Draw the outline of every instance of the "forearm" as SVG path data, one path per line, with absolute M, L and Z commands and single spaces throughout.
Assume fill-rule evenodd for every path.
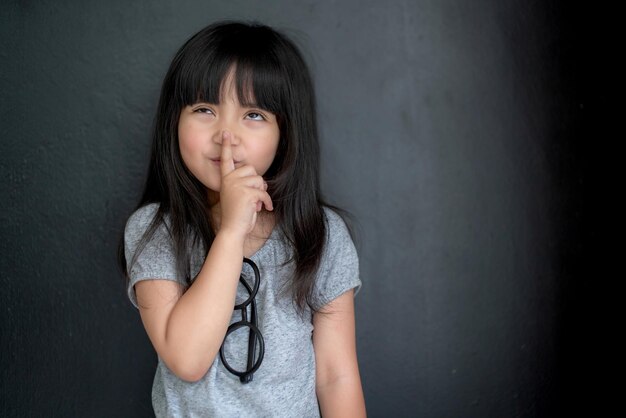
M 321 412 L 323 418 L 347 417 L 353 418 L 366 417 L 365 403 L 360 380 L 358 373 L 356 376 L 352 376 L 339 377 L 331 381 L 317 384 L 316 391 Z
M 191 286 L 180 298 L 171 312 L 165 333 L 165 342 L 170 362 L 168 366 L 176 368 L 179 375 L 187 380 L 196 380 L 202 377 L 213 362 L 222 343 L 230 321 L 235 301 L 238 280 L 241 273 L 243 254 L 243 242 L 240 236 L 223 232 L 217 234 L 201 270 Z

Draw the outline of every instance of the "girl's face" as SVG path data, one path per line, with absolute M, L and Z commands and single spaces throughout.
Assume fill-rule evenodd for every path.
M 223 131 L 231 133 L 232 153 L 236 169 L 244 165 L 253 165 L 258 175 L 263 175 L 271 165 L 276 154 L 280 134 L 276 116 L 270 112 L 256 107 L 244 107 L 238 101 L 232 70 L 224 83 L 220 104 L 204 103 L 200 102 L 186 107 L 181 111 L 178 128 L 179 147 L 182 158 L 186 166 L 197 179 L 210 190 L 216 192 L 220 192 L 221 176 L 220 160 Z

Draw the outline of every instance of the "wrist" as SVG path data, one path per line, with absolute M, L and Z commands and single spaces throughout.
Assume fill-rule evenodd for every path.
M 216 235 L 215 241 L 225 245 L 239 248 L 243 248 L 246 236 L 245 232 L 242 232 L 235 229 L 229 228 L 220 228 Z

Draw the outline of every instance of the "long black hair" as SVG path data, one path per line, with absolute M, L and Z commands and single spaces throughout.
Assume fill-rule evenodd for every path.
M 172 238 L 176 256 L 178 273 L 190 285 L 190 246 L 201 245 L 207 253 L 215 237 L 206 187 L 197 180 L 186 167 L 180 155 L 178 140 L 178 122 L 182 108 L 200 102 L 219 103 L 221 87 L 230 70 L 234 67 L 237 96 L 242 105 L 252 104 L 276 114 L 280 135 L 276 156 L 264 177 L 274 204 L 276 227 L 280 228 L 292 250 L 292 259 L 295 263 L 295 275 L 290 285 L 294 301 L 301 314 L 308 305 L 314 311 L 318 308 L 312 290 L 326 240 L 326 230 L 323 207 L 328 206 L 321 198 L 319 176 L 319 149 L 313 83 L 306 64 L 297 47 L 284 35 L 268 26 L 235 22 L 220 22 L 207 27 L 190 38 L 175 55 L 163 83 L 154 127 L 151 157 L 146 185 L 138 207 L 153 203 L 159 204 L 155 218 L 141 240 L 135 255 L 139 254 L 159 226 L 166 225 Z M 123 272 L 128 272 L 122 241 L 118 257 Z

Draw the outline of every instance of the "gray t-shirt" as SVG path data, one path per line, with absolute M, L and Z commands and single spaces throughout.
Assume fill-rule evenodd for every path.
M 319 417 L 319 409 L 315 390 L 315 359 L 311 335 L 313 330 L 311 311 L 307 310 L 303 318 L 298 315 L 292 302 L 291 292 L 283 287 L 293 276 L 294 264 L 284 262 L 290 258 L 291 250 L 285 244 L 279 229 L 275 228 L 268 240 L 250 259 L 255 262 L 260 271 L 260 285 L 256 300 L 258 315 L 258 325 L 265 342 L 265 356 L 251 383 L 242 384 L 238 377 L 226 370 L 218 354 L 209 370 L 201 380 L 192 383 L 180 379 L 169 370 L 159 357 L 152 392 L 153 407 L 157 417 Z M 354 287 L 356 293 L 360 288 L 357 253 L 343 221 L 335 212 L 325 208 L 328 236 L 314 290 L 314 296 L 322 306 Z M 167 229 L 162 225 L 129 269 L 128 296 L 136 307 L 134 286 L 138 281 L 157 278 L 184 282 L 176 273 L 174 252 Z M 127 222 L 125 233 L 125 253 L 128 263 L 132 259 L 138 243 L 154 216 L 158 205 L 152 204 L 138 209 Z M 248 334 L 246 327 L 230 335 L 225 346 L 225 358 L 238 371 L 245 369 Z M 193 278 L 200 271 L 205 254 L 199 247 L 192 255 L 191 272 Z M 252 270 L 244 263 L 243 275 L 250 284 L 254 281 Z M 237 303 L 243 302 L 249 295 L 239 283 Z M 241 320 L 241 311 L 234 310 L 231 323 Z

